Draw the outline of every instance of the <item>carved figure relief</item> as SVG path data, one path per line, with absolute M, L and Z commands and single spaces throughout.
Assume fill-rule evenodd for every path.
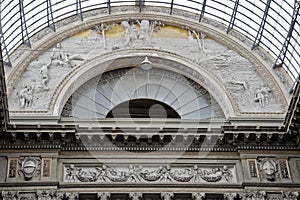
M 35 176 L 39 176 L 40 174 L 40 167 L 41 159 L 37 157 L 25 157 L 20 159 L 19 164 L 20 165 L 19 174 L 24 176 L 25 180 L 29 180 L 33 178 Z
M 17 175 L 18 159 L 16 158 L 12 158 L 8 160 L 8 173 L 7 177 L 10 178 L 15 178 Z
M 70 165 L 70 166 L 71 167 L 67 168 L 66 173 L 66 177 L 68 182 L 72 182 L 74 181 L 75 183 L 76 179 L 76 174 L 77 168 L 74 167 L 74 165 Z
M 110 30 L 115 26 L 117 25 L 114 23 L 109 25 L 104 23 L 99 24 L 101 25 L 96 26 L 97 30 L 101 33 L 103 42 L 104 49 L 107 49 L 107 45 L 106 40 L 105 31 L 109 31 Z
M 288 165 L 288 161 L 285 159 L 279 159 L 279 166 L 280 170 L 281 178 L 285 179 L 289 179 L 290 177 L 289 169 Z
M 258 159 L 257 160 L 258 168 L 260 173 L 260 177 L 268 180 L 273 181 L 277 178 L 279 177 L 278 166 L 277 168 L 278 162 L 277 164 L 277 159 L 271 158 L 260 158 Z
M 214 168 L 210 170 L 206 169 L 199 169 L 198 167 L 190 168 L 173 168 L 170 166 L 161 166 L 156 169 L 154 168 L 145 168 L 141 166 L 136 166 L 130 165 L 127 170 L 114 168 L 104 165 L 100 167 L 84 167 L 78 168 L 73 165 L 68 166 L 70 167 L 65 167 L 65 181 L 68 182 L 159 182 L 163 183 L 170 182 L 178 183 L 183 182 L 232 182 L 233 176 L 232 169 L 229 169 L 226 165 L 222 168 Z
M 51 163 L 51 159 L 49 158 L 47 159 L 42 159 L 42 176 L 45 177 L 50 177 Z
M 151 44 L 151 39 L 154 31 L 155 32 L 156 32 L 160 30 L 160 26 L 164 26 L 163 25 L 161 22 L 155 21 L 151 22 L 148 20 L 140 20 L 142 21 L 136 20 L 136 24 L 131 22 L 131 23 L 127 21 L 122 21 L 121 24 L 123 28 L 125 31 L 125 46 L 131 46 L 135 40 L 136 41 L 141 42 L 142 47 L 143 46 L 147 46 Z M 139 27 L 139 30 L 137 26 L 137 24 Z
M 49 66 L 54 65 L 59 65 L 65 67 L 71 67 L 71 68 L 75 66 L 75 64 L 71 61 L 75 60 L 79 60 L 80 61 L 85 60 L 81 57 L 82 56 L 78 54 L 72 55 L 66 54 L 64 49 L 60 43 L 58 43 L 55 45 L 57 46 L 52 49 L 52 53 L 51 53 Z
M 259 103 L 260 107 L 266 107 L 269 103 L 269 94 L 271 91 L 271 89 L 267 87 L 266 87 L 262 84 L 261 83 L 259 90 L 258 88 L 255 93 L 255 97 L 254 101 Z
M 255 159 L 248 159 L 248 166 L 249 174 L 251 178 L 256 178 L 258 177 L 258 173 L 256 161 Z
M 40 70 L 40 72 L 42 80 L 42 86 L 44 91 L 50 90 L 49 89 L 49 87 L 47 85 L 49 80 L 48 67 L 50 65 L 45 65 L 43 64 Z
M 32 86 L 25 84 L 23 89 L 19 92 L 17 94 L 18 99 L 19 103 L 22 108 L 29 107 L 31 107 L 33 102 L 33 96 L 34 88 Z

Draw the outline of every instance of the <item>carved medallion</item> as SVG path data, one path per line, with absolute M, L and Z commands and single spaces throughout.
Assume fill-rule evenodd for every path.
M 277 164 L 277 159 L 267 158 L 261 158 L 257 160 L 260 173 L 260 177 L 262 178 L 266 178 L 267 180 L 274 181 L 279 176 Z
M 20 167 L 19 174 L 24 176 L 26 180 L 29 180 L 35 176 L 38 176 L 40 173 L 40 166 L 41 160 L 40 158 L 30 157 L 26 157 L 21 159 L 20 159 L 19 163 Z

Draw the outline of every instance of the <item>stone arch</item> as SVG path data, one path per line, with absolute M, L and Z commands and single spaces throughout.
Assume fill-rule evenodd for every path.
M 160 68 L 184 75 L 200 85 L 208 91 L 210 95 L 214 98 L 222 110 L 226 118 L 235 116 L 235 107 L 226 90 L 218 80 L 214 78 L 212 74 L 200 66 L 200 67 L 191 61 L 184 58 L 178 55 L 160 50 L 141 49 L 134 51 L 120 50 L 105 56 L 106 57 L 101 56 L 73 71 L 73 73 L 66 79 L 62 83 L 55 93 L 51 100 L 50 109 L 54 116 L 58 116 L 60 115 L 65 105 L 72 94 L 85 83 L 91 79 L 111 70 L 135 66 L 137 66 L 141 63 L 145 56 L 148 56 L 156 68 Z

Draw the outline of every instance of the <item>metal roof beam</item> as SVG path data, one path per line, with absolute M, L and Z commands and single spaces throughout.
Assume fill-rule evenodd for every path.
M 284 43 L 283 44 L 282 48 L 273 66 L 273 68 L 282 67 L 285 59 L 286 58 L 286 54 L 288 50 L 289 44 L 290 46 L 290 41 L 292 37 L 292 32 L 293 34 L 295 24 L 297 19 L 298 14 L 299 16 L 300 1 L 298 0 L 296 0 L 294 6 L 294 8 L 292 18 L 290 25 L 289 30 Z
M 6 91 L 5 76 L 3 63 L 2 54 L 2 50 L 0 46 L 0 133 L 6 132 L 8 124 L 9 124 L 9 119 L 8 106 L 7 93 Z
M 82 22 L 83 20 L 82 9 L 81 4 L 81 0 L 76 0 L 76 13 L 80 19 Z
M 173 10 L 174 0 L 171 0 L 170 11 L 170 15 L 172 15 Z
M 0 14 L 0 43 L 1 55 L 0 54 L 1 58 L 1 62 L 5 65 L 9 66 L 10 67 L 12 66 L 11 63 L 7 48 L 5 41 L 5 40 L 2 28 L 2 22 L 1 11 Z M 7 62 L 3 61 L 3 57 L 2 56 L 4 56 L 4 54 L 7 60 L 8 60 Z M 0 11 L 1 9 L 1 3 L 0 5 Z M 3 51 L 4 49 L 4 53 Z
M 139 6 L 139 12 L 143 11 L 142 10 L 142 8 L 145 4 L 145 0 L 136 0 L 135 3 L 136 1 L 136 6 Z
M 26 24 L 25 15 L 24 9 L 23 0 L 19 0 L 19 9 L 20 17 L 21 27 L 20 25 L 21 31 L 23 44 L 31 48 L 31 47 L 28 31 Z
M 258 31 L 252 47 L 251 49 L 253 50 L 254 48 L 258 46 L 261 40 L 262 35 L 263 33 L 266 20 L 266 19 L 268 15 L 269 7 L 270 9 L 271 0 L 268 0 L 266 6 L 262 20 Z
M 107 1 L 107 6 L 108 14 L 111 14 L 111 4 L 110 0 Z
M 227 34 L 229 33 L 232 28 L 233 28 L 236 17 L 236 15 L 239 3 L 239 0 L 236 0 L 235 3 L 231 17 L 227 30 Z
M 48 0 L 46 1 L 47 5 L 47 19 L 48 27 L 51 28 L 55 33 L 56 29 L 55 28 L 53 15 L 52 8 L 51 0 Z
M 206 4 L 206 0 L 203 0 L 203 2 L 200 16 L 199 21 L 200 22 L 201 22 L 204 16 Z

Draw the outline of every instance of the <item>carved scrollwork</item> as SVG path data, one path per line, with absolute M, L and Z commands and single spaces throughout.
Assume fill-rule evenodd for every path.
M 2 196 L 3 200 L 17 200 L 18 198 L 18 194 L 20 194 L 16 191 L 2 191 Z
M 281 194 L 282 192 L 283 200 L 297 200 L 299 196 L 299 192 L 295 191 L 292 191 L 284 192 L 282 190 Z
M 102 192 L 98 193 L 98 196 L 99 200 L 108 200 L 110 198 L 111 194 L 106 192 Z
M 233 178 L 233 174 L 232 170 L 225 166 L 221 168 L 205 169 L 201 169 L 196 166 L 192 168 L 181 168 L 168 166 L 159 166 L 158 168 L 154 168 L 142 167 L 141 165 L 135 166 L 131 165 L 126 169 L 120 169 L 111 167 L 104 165 L 100 167 L 84 167 L 78 168 L 73 165 L 69 165 L 71 166 L 65 168 L 65 181 L 68 182 L 138 182 L 158 182 L 163 183 L 172 182 L 176 183 L 185 182 L 231 182 Z
M 266 196 L 266 191 L 246 191 L 248 192 L 244 195 L 244 199 L 251 200 L 259 200 L 257 199 L 261 200 L 265 200 Z
M 192 193 L 192 196 L 194 200 L 201 200 L 205 198 L 205 193 L 204 192 L 198 193 L 200 192 L 196 192 Z

